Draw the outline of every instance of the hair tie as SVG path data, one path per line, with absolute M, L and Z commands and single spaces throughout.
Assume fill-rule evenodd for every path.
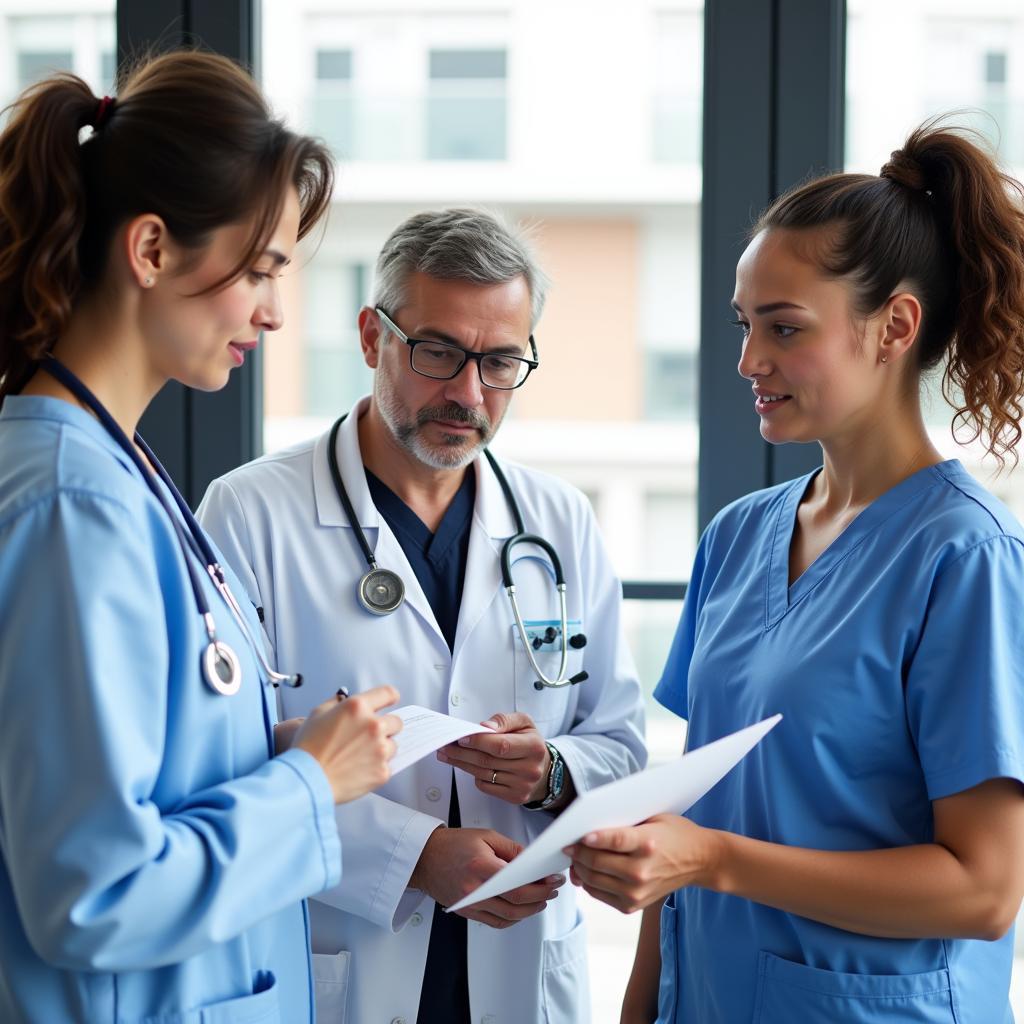
M 906 156 L 901 149 L 892 153 L 890 160 L 880 169 L 879 176 L 888 180 L 912 192 L 923 195 L 928 198 L 932 198 L 933 192 L 919 161 L 915 158 Z
M 115 103 L 115 99 L 109 96 L 104 96 L 98 103 L 95 113 L 92 119 L 92 125 L 95 130 L 99 131 L 109 119 L 113 111 Z

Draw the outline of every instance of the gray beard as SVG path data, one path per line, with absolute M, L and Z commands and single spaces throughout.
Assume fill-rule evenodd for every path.
M 474 461 L 482 449 L 492 438 L 497 428 L 483 415 L 455 405 L 429 407 L 419 411 L 415 422 L 406 421 L 393 391 L 385 380 L 384 374 L 378 371 L 374 383 L 374 397 L 382 418 L 398 444 L 422 463 L 434 469 L 453 470 L 464 468 Z M 444 433 L 441 448 L 424 442 L 421 431 L 425 424 L 436 419 L 440 419 L 470 424 L 480 430 L 480 438 L 475 442 L 462 435 Z

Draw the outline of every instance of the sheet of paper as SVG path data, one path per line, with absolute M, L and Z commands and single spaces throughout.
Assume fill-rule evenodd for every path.
M 586 793 L 579 797 L 517 857 L 466 897 L 447 909 L 455 911 L 566 869 L 571 860 L 561 851 L 591 832 L 602 829 L 635 825 L 659 813 L 684 813 L 719 781 L 782 719 L 776 715 L 688 753 L 673 762 L 629 776 Z
M 493 731 L 488 727 L 458 719 L 415 705 L 408 705 L 391 712 L 403 720 L 403 730 L 394 737 L 398 752 L 390 762 L 391 774 L 394 775 L 443 746 L 469 735 Z

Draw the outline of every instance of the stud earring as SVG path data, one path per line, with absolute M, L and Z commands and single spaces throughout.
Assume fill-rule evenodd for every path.
M 153 281 L 152 277 L 148 276 L 144 279 L 144 285 L 148 287 L 152 285 Z
M 883 364 L 887 362 L 887 356 L 883 355 L 882 355 L 880 360 Z

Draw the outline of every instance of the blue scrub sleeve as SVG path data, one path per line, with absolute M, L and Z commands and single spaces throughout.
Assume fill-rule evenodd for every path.
M 249 928 L 255 922 L 339 881 L 340 855 L 329 785 L 316 762 L 301 750 L 268 761 L 251 774 L 192 792 L 171 809 L 158 807 L 152 795 L 161 782 L 170 678 L 202 686 L 192 651 L 168 640 L 181 607 L 182 569 L 165 525 L 158 531 L 151 511 L 132 509 L 106 496 L 68 490 L 38 502 L 1 527 L 0 544 L 0 838 L 21 921 L 34 950 L 50 964 L 71 969 L 113 971 L 144 970 L 182 961 Z M 161 531 L 167 539 L 163 549 L 154 546 Z
M 944 568 L 933 584 L 923 629 L 905 676 L 908 723 L 916 743 L 930 800 L 947 797 L 993 778 L 1008 777 L 1024 781 L 1024 615 L 1021 598 L 1024 591 L 1024 545 L 1014 537 L 1000 535 L 977 544 Z
M 697 626 L 704 595 L 704 587 L 711 527 L 702 536 L 695 556 L 681 616 L 661 678 L 654 691 L 655 700 L 685 720 L 689 720 L 688 701 L 688 675 L 695 644 Z

